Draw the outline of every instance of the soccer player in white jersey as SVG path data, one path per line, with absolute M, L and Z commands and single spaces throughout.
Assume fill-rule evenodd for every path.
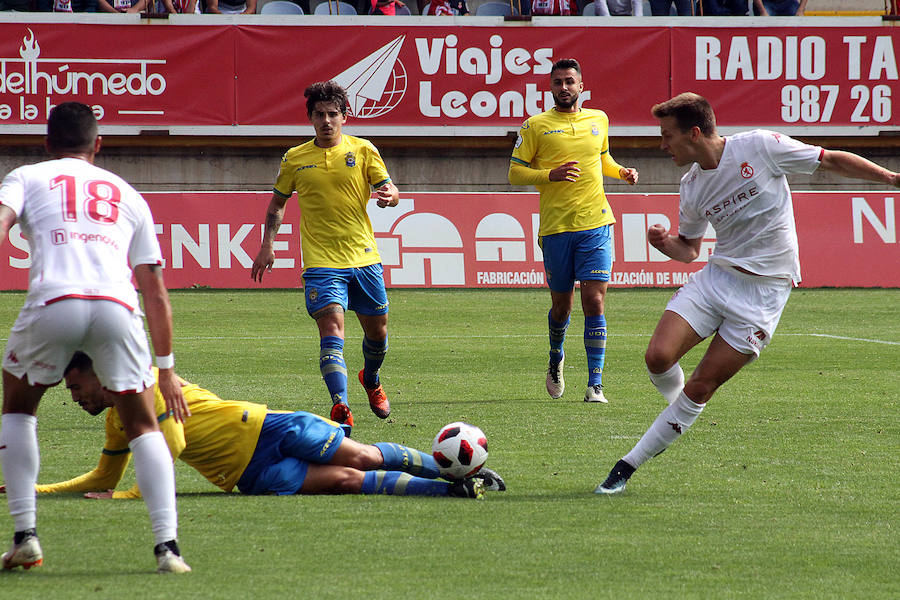
M 148 507 L 156 545 L 157 570 L 165 574 L 191 571 L 180 555 L 176 541 L 177 521 L 173 464 L 154 412 L 154 375 L 140 307 L 132 279 L 132 273 L 141 291 L 159 373 L 159 387 L 174 418 L 181 421 L 190 414 L 173 367 L 171 306 L 161 273 L 162 258 L 150 211 L 144 199 L 121 178 L 92 164 L 101 144 L 94 113 L 84 104 L 69 101 L 54 108 L 49 115 L 46 148 L 55 159 L 14 169 L 0 183 L 0 245 L 17 221 L 30 244 L 32 264 L 26 301 L 11 331 L 3 358 L 3 397 L 0 451 L 9 507 L 15 530 L 12 548 L 0 557 L 4 569 L 39 567 L 44 559 L 36 533 L 35 484 L 39 466 L 36 412 L 42 393 L 62 380 L 64 369 L 77 349 L 93 355 L 97 374 L 104 388 L 113 394 L 134 457 L 136 476 Z
M 820 168 L 846 177 L 870 180 L 900 187 L 900 176 L 855 154 L 808 145 L 773 131 L 753 130 L 722 138 L 717 132 L 714 113 L 708 102 L 697 94 L 683 93 L 651 109 L 661 128 L 661 149 L 669 153 L 678 166 L 692 165 L 681 181 L 678 232 L 674 235 L 658 224 L 648 228 L 649 243 L 671 258 L 686 263 L 697 259 L 707 223 L 715 228 L 717 243 L 707 265 L 671 298 L 651 338 L 645 356 L 650 379 L 669 403 L 632 450 L 616 463 L 606 480 L 594 492 L 610 494 L 622 492 L 630 476 L 646 461 L 665 450 L 692 425 L 717 388 L 756 358 L 771 340 L 793 284 L 800 284 L 798 248 L 790 190 L 785 176 L 790 173 L 810 174 Z M 686 382 L 678 361 L 688 351 L 710 335 L 714 335 L 704 356 Z

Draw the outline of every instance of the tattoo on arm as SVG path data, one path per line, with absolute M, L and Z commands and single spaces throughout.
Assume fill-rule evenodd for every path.
M 265 229 L 265 236 L 269 239 L 273 239 L 280 227 L 282 220 L 282 216 L 278 213 L 269 212 L 266 216 Z

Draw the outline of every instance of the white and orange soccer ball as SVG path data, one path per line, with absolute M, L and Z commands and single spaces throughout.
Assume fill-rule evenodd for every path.
M 438 465 L 442 477 L 449 480 L 460 480 L 474 475 L 484 464 L 488 456 L 486 436 L 480 428 L 464 422 L 455 422 L 442 427 L 434 439 L 432 447 L 432 454 Z

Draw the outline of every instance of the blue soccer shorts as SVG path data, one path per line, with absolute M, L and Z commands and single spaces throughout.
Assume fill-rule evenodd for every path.
M 573 291 L 575 280 L 582 281 L 595 280 L 609 282 L 612 263 L 612 238 L 610 225 L 606 225 L 594 229 L 574 232 L 564 232 L 539 237 L 539 243 L 543 253 L 544 266 L 548 285 L 551 290 L 562 293 Z
M 305 270 L 303 274 L 307 312 L 312 315 L 330 304 L 338 304 L 345 310 L 351 310 L 362 315 L 383 315 L 387 313 L 389 305 L 383 278 L 383 266 L 379 263 L 363 267 L 341 269 L 325 268 L 310 268 Z
M 344 430 L 337 423 L 308 412 L 299 411 L 291 413 L 267 412 L 254 454 L 237 484 L 238 489 L 245 494 L 255 495 L 268 494 L 287 495 L 297 493 L 303 485 L 309 463 L 329 463 L 345 437 Z

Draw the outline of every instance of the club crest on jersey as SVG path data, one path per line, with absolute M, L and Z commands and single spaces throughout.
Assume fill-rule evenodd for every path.
M 753 167 L 746 162 L 741 164 L 740 170 L 741 176 L 746 179 L 748 179 L 752 177 L 754 173 Z
M 599 133 L 600 135 L 599 128 L 595 125 L 597 124 L 592 124 L 591 129 L 591 134 L 594 136 L 599 136 Z
M 355 154 L 352 152 L 347 152 L 345 155 L 345 162 L 347 167 L 351 167 L 351 168 L 356 166 Z

